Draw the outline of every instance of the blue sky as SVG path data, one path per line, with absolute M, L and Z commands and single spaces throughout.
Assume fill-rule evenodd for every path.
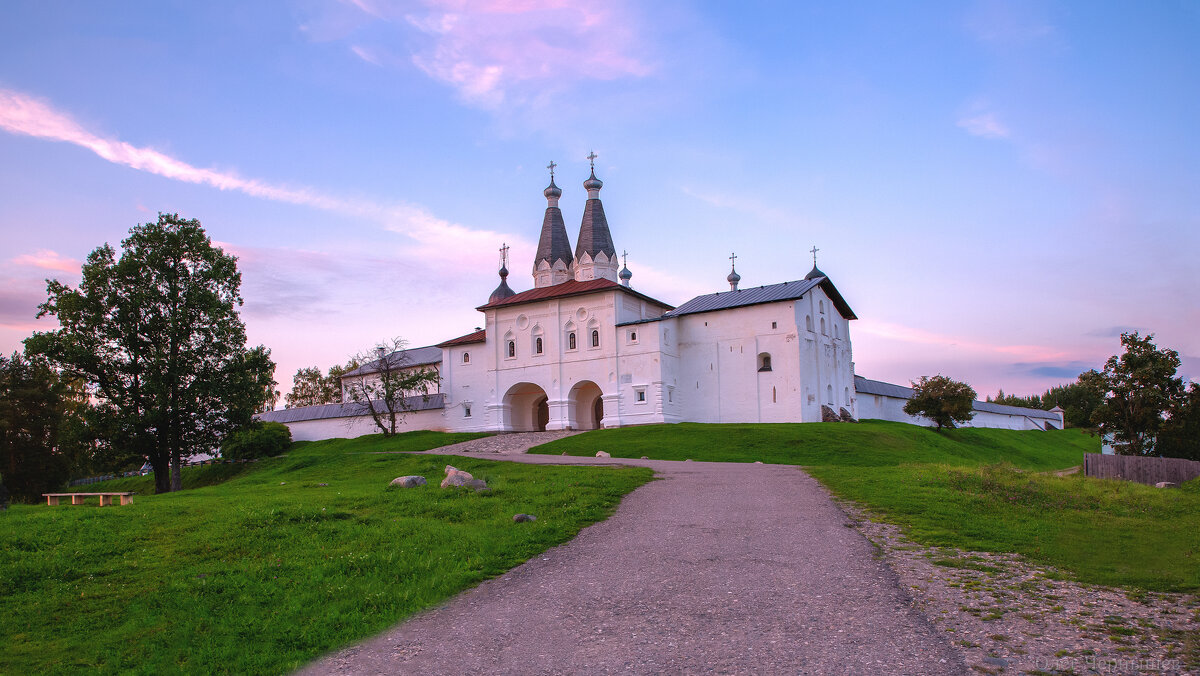
M 512 245 L 513 288 L 524 290 L 545 203 L 546 163 L 555 159 L 571 238 L 582 215 L 588 152 L 594 149 L 615 244 L 628 252 L 634 287 L 673 305 L 721 288 L 734 250 L 744 287 L 801 278 L 811 267 L 810 248 L 861 319 L 851 327 L 858 374 L 899 383 L 938 372 L 970 382 L 980 393 L 1031 392 L 1068 380 L 1118 351 L 1121 330 L 1149 331 L 1184 356 L 1183 374 L 1200 379 L 1200 133 L 1200 2 L 571 3 L 554 0 L 304 2 L 5 2 L 0 15 L 0 349 L 11 352 L 31 332 L 54 324 L 33 318 L 48 275 L 73 284 L 87 252 L 165 211 L 200 219 L 212 237 L 241 258 L 249 335 L 273 349 L 284 389 L 299 366 L 327 366 L 392 335 L 422 346 L 460 335 L 482 324 L 478 307 L 496 285 L 497 248 Z

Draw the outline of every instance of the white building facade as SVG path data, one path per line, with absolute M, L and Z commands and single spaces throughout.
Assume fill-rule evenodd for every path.
M 864 412 L 856 383 L 849 323 L 857 318 L 829 278 L 815 266 L 805 279 L 741 290 L 736 270 L 729 274 L 730 290 L 697 297 L 676 308 L 632 289 L 628 267 L 618 270 L 618 259 L 599 193 L 603 185 L 594 173 L 583 184 L 589 195 L 573 252 L 558 203 L 562 192 L 552 181 L 544 192 L 547 204 L 532 272 L 533 288 L 517 294 L 507 285 L 507 261 L 502 258 L 499 285 L 480 310 L 484 325 L 473 333 L 391 357 L 437 369 L 440 377 L 438 391 L 413 397 L 404 428 L 491 432 L 603 428 L 688 421 L 714 423 L 814 422 L 872 417 L 900 419 L 876 394 Z M 355 406 L 333 404 L 269 412 L 260 417 L 289 424 L 296 440 L 357 436 L 377 431 Z M 1006 418 L 983 426 L 1013 426 Z

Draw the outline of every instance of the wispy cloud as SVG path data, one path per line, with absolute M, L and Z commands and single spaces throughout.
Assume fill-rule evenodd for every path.
M 1036 345 L 1011 345 L 987 343 L 969 339 L 964 337 L 938 333 L 908 326 L 876 320 L 863 320 L 856 330 L 880 337 L 904 342 L 945 347 L 953 347 L 973 353 L 1014 356 L 1030 362 L 1056 361 L 1069 357 L 1068 353 L 1060 349 Z
M 81 261 L 65 257 L 55 251 L 42 249 L 32 254 L 23 254 L 11 260 L 18 265 L 29 266 L 68 273 L 79 273 L 81 268 Z
M 371 219 L 388 230 L 407 236 L 426 246 L 435 247 L 453 246 L 463 255 L 463 263 L 492 261 L 494 244 L 504 239 L 513 242 L 520 238 L 491 231 L 474 229 L 438 218 L 422 206 L 404 203 L 382 204 L 333 196 L 311 188 L 288 187 L 255 179 L 243 178 L 232 172 L 201 168 L 153 149 L 102 136 L 85 128 L 71 117 L 42 100 L 16 91 L 0 89 L 0 128 L 11 133 L 74 144 L 87 149 L 109 162 L 183 182 L 206 185 L 222 190 L 236 191 L 258 198 L 308 207 Z
M 406 43 L 417 37 L 417 46 L 408 49 L 410 62 L 430 77 L 454 88 L 466 103 L 489 109 L 511 104 L 536 102 L 549 93 L 580 82 L 646 77 L 656 69 L 646 54 L 648 41 L 638 28 L 637 14 L 627 2 L 575 3 L 564 0 L 488 0 L 476 3 L 463 0 L 424 0 L 422 8 L 414 11 L 409 3 L 397 3 L 384 0 L 349 0 L 372 21 L 390 22 L 406 32 Z M 388 62 L 380 54 L 391 50 L 388 44 L 366 45 L 357 42 L 351 49 L 359 58 L 376 65 Z
M 956 124 L 972 135 L 987 138 L 1001 139 L 1010 137 L 1010 131 L 1006 125 L 1000 121 L 995 113 L 986 112 L 961 117 Z

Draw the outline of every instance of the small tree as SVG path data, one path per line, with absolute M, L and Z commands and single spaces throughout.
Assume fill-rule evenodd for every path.
M 318 367 L 299 368 L 294 376 L 292 390 L 286 397 L 286 406 L 290 408 L 343 402 L 341 380 L 342 376 L 358 367 L 358 362 L 352 360 L 343 366 L 337 364 L 331 367 L 324 376 Z
M 356 405 L 372 418 L 375 424 L 386 437 L 396 434 L 397 423 L 403 421 L 403 416 L 414 408 L 417 400 L 428 401 L 430 386 L 436 386 L 439 381 L 438 370 L 414 365 L 404 350 L 405 342 L 399 338 L 395 338 L 374 349 L 374 354 L 365 352 L 355 356 L 351 361 L 365 365 L 345 378 L 345 401 Z
M 1136 332 L 1122 334 L 1121 342 L 1126 351 L 1122 355 L 1110 357 L 1106 363 L 1102 374 L 1108 393 L 1103 403 L 1094 411 L 1092 419 L 1101 434 L 1111 438 L 1116 453 L 1130 455 L 1156 455 L 1154 448 L 1156 439 L 1170 413 L 1181 408 L 1185 395 L 1182 379 L 1175 375 L 1180 363 L 1178 353 L 1173 350 L 1157 348 L 1153 342 L 1153 334 L 1142 336 Z
M 931 420 L 938 430 L 948 427 L 953 428 L 959 423 L 970 421 L 973 415 L 973 404 L 977 393 L 966 383 L 958 382 L 941 375 L 931 377 L 922 376 L 920 380 L 912 383 L 914 393 L 903 409 L 906 414 L 925 418 Z

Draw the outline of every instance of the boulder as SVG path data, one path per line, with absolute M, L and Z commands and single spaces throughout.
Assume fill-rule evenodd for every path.
M 758 464 L 760 465 L 764 463 L 761 461 L 754 461 L 753 465 L 754 464 Z
M 641 459 L 649 459 L 648 456 L 641 456 Z
M 390 485 L 405 488 L 409 488 L 428 484 L 424 476 L 414 475 L 409 475 L 395 478 L 391 481 Z
M 1177 484 L 1173 482 L 1169 482 L 1163 481 L 1165 482 L 1157 482 L 1155 485 L 1156 488 L 1178 488 Z
M 611 456 L 608 452 L 600 451 L 596 452 L 596 457 L 605 458 L 610 458 Z
M 465 487 L 473 489 L 477 491 L 486 490 L 490 490 L 485 481 L 481 479 L 471 479 L 464 484 Z
M 447 465 L 445 469 L 446 475 L 440 485 L 441 489 L 453 486 L 465 486 L 475 478 L 469 473 Z
M 822 422 L 839 422 L 842 420 L 835 411 L 830 407 L 826 405 L 821 405 Z
M 520 513 L 513 516 L 513 521 L 517 523 L 526 522 L 531 522 L 536 521 L 536 516 L 527 514 Z

